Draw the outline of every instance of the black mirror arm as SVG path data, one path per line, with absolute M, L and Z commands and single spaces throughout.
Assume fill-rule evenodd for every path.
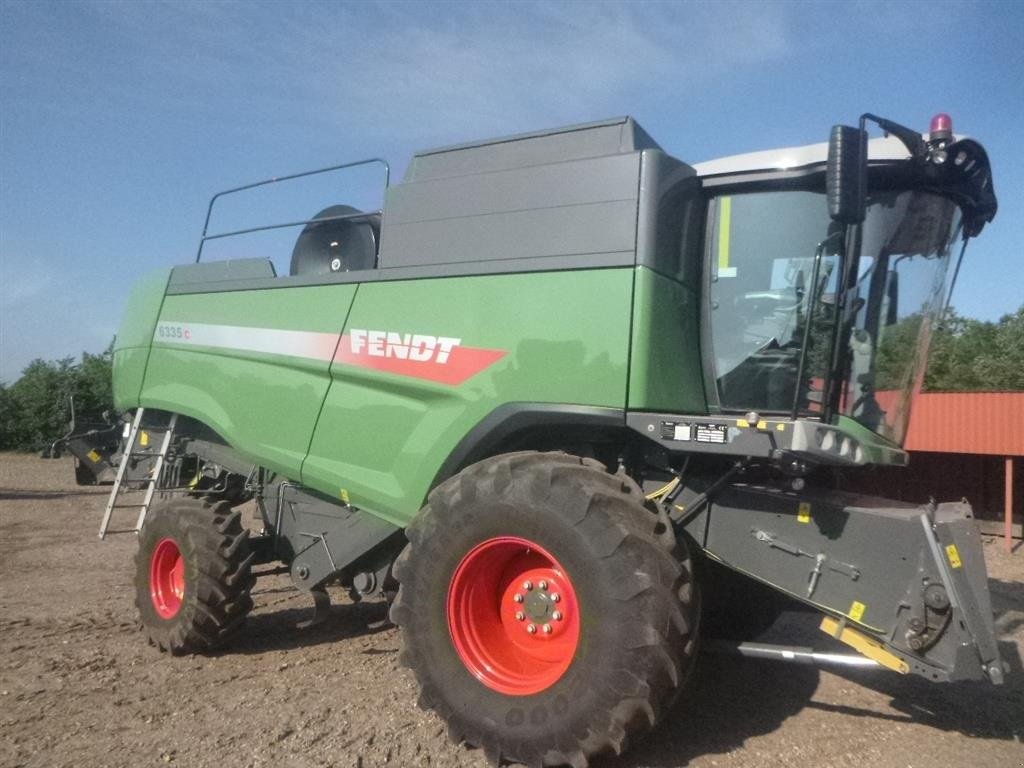
M 914 159 L 926 159 L 928 152 L 928 146 L 920 134 L 914 130 L 890 120 L 865 112 L 860 119 L 860 130 L 865 130 L 868 119 L 875 123 L 886 132 L 897 137 L 907 148 Z

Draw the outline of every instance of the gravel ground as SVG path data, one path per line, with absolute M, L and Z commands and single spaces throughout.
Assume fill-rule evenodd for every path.
M 378 626 L 387 613 L 383 604 L 352 604 L 338 591 L 329 621 L 310 630 L 295 630 L 295 623 L 310 616 L 311 600 L 292 589 L 286 577 L 262 578 L 254 592 L 256 607 L 243 638 L 222 655 L 170 658 L 147 646 L 137 627 L 132 588 L 134 537 L 122 534 L 101 543 L 95 537 L 107 490 L 75 487 L 71 460 L 45 461 L 24 455 L 0 454 L 0 766 L 264 766 L 364 768 L 379 766 L 443 766 L 485 768 L 483 753 L 448 743 L 441 720 L 418 709 L 412 676 L 397 667 L 399 631 Z M 1017 659 L 1003 688 L 974 684 L 936 685 L 882 671 L 828 671 L 704 654 L 681 701 L 658 730 L 638 741 L 625 757 L 595 761 L 595 768 L 660 768 L 785 765 L 822 767 L 867 764 L 877 768 L 929 766 L 1024 766 L 1024 673 Z M 1008 555 L 994 539 L 986 544 L 991 586 L 1003 647 L 1014 655 L 1024 648 L 1024 549 Z M 806 615 L 785 615 L 772 633 L 807 635 Z

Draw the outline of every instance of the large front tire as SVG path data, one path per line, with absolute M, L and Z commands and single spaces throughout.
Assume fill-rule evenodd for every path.
M 495 457 L 473 465 L 432 492 L 428 504 L 408 530 L 409 544 L 394 568 L 400 587 L 390 615 L 404 631 L 403 663 L 413 670 L 422 687 L 421 704 L 437 711 L 447 722 L 453 739 L 482 747 L 495 765 L 506 759 L 533 766 L 586 766 L 593 755 L 624 750 L 630 736 L 652 727 L 672 702 L 686 678 L 695 647 L 698 604 L 690 557 L 664 517 L 644 507 L 642 491 L 628 478 L 608 474 L 600 463 L 563 454 L 520 453 Z
M 252 556 L 248 544 L 248 532 L 241 524 L 241 512 L 232 510 L 228 502 L 212 503 L 204 499 L 184 497 L 153 505 L 139 535 L 139 549 L 136 555 L 136 602 L 143 628 L 149 640 L 161 650 L 177 654 L 209 651 L 226 644 L 239 630 L 253 605 L 250 594 L 254 580 L 251 570 Z

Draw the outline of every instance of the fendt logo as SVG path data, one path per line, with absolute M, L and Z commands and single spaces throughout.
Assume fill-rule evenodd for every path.
M 462 345 L 462 338 L 407 332 L 361 329 L 351 329 L 339 339 L 335 332 L 289 330 L 212 324 L 159 322 L 154 332 L 153 343 L 160 345 L 218 348 L 235 352 L 251 352 L 312 359 L 421 379 L 453 386 L 457 386 L 499 361 L 507 354 L 506 350 L 479 348 Z
M 370 330 L 350 329 L 348 336 L 352 354 L 358 355 L 364 352 L 371 356 L 423 362 L 434 361 L 439 364 L 447 364 L 453 350 L 461 344 L 461 339 L 427 335 Z
M 341 337 L 334 362 L 456 386 L 492 365 L 506 355 L 506 351 L 463 346 L 461 338 L 414 333 L 360 329 L 351 329 Z

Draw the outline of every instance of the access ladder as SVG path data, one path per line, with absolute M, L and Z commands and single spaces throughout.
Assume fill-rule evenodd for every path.
M 136 412 L 131 425 L 124 452 L 120 461 L 112 490 L 99 528 L 99 539 L 104 539 L 108 533 L 138 533 L 144 523 L 162 474 L 164 465 L 177 421 L 177 414 L 172 414 L 166 427 L 157 453 L 137 450 L 136 443 L 140 433 L 145 432 L 142 426 L 145 409 L 140 407 Z M 145 495 L 142 503 L 118 503 L 125 490 L 125 481 L 132 459 L 136 457 L 145 457 L 154 458 L 155 462 L 145 481 Z M 139 511 L 134 528 L 114 531 L 108 530 L 114 509 L 137 508 Z

